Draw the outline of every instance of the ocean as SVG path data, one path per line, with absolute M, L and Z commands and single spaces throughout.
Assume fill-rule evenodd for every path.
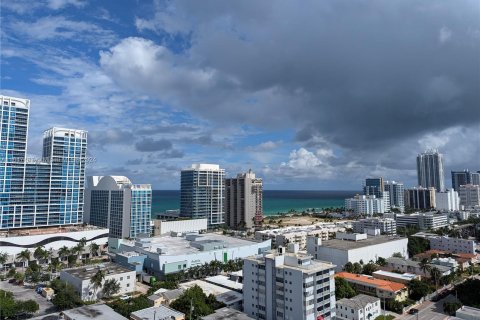
M 274 215 L 281 213 L 285 213 L 294 210 L 301 213 L 303 210 L 313 208 L 318 209 L 334 207 L 335 208 L 344 207 L 345 198 L 351 197 L 358 193 L 358 191 L 315 191 L 285 190 L 264 190 L 263 202 L 265 216 Z M 167 210 L 174 210 L 180 208 L 180 190 L 154 190 L 152 197 L 152 216 Z

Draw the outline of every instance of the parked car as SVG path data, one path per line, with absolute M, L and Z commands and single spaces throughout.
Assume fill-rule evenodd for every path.
M 420 311 L 419 310 L 415 308 L 411 308 L 408 313 L 411 314 L 416 314 Z

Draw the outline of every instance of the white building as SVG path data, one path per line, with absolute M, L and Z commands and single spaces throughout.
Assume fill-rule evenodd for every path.
M 445 189 L 444 177 L 443 158 L 443 154 L 439 153 L 438 150 L 428 150 L 423 153 L 417 156 L 417 167 L 418 185 L 427 188 L 433 187 L 438 191 L 444 191 Z
M 436 250 L 447 251 L 453 253 L 462 253 L 475 254 L 476 248 L 476 242 L 473 240 L 464 239 L 460 238 L 452 238 L 444 236 L 437 236 L 433 237 L 429 237 L 430 245 L 431 250 Z
M 144 234 L 150 235 L 151 231 L 151 204 L 152 190 L 150 184 L 133 185 L 128 178 L 123 176 L 89 176 L 87 179 L 87 188 L 85 194 L 85 222 L 96 226 L 109 228 L 110 232 L 110 237 L 117 238 L 135 238 L 139 235 Z
M 163 235 L 171 233 L 171 232 L 176 233 L 185 233 L 198 232 L 207 230 L 207 219 L 206 218 L 202 219 L 177 220 L 171 221 L 165 221 L 158 219 L 153 219 L 154 225 L 154 236 Z
M 455 315 L 455 319 L 470 320 L 476 320 L 480 319 L 480 309 L 472 307 L 464 306 L 463 306 L 457 310 Z
M 460 199 L 457 191 L 456 191 L 452 189 L 442 192 L 436 192 L 435 198 L 436 200 L 436 209 L 440 210 L 444 210 L 453 211 L 459 210 L 460 203 Z
M 225 221 L 228 227 L 236 229 L 241 229 L 245 228 L 249 229 L 260 223 L 263 218 L 263 183 L 261 178 L 257 178 L 253 172 L 250 170 L 246 173 L 238 174 L 236 178 L 231 178 L 225 179 L 225 189 L 226 193 L 225 206 Z
M 444 266 L 449 268 L 453 271 L 457 270 L 459 266 L 458 262 L 453 258 L 434 258 L 431 260 L 431 264 L 433 265 L 440 266 Z
M 374 278 L 384 280 L 400 283 L 405 284 L 407 284 L 411 281 L 416 279 L 419 280 L 422 278 L 419 275 L 411 273 L 406 273 L 400 274 L 402 273 L 391 272 L 383 270 L 378 270 L 374 272 L 373 271 L 372 275 Z
M 238 310 L 243 310 L 243 297 L 242 293 L 236 290 L 222 286 L 209 282 L 202 280 L 195 280 L 187 282 L 179 283 L 179 288 L 186 290 L 195 286 L 199 286 L 202 290 L 207 296 L 213 295 L 218 302 L 224 303 L 227 307 Z
M 400 272 L 407 273 L 411 273 L 423 276 L 424 277 L 430 278 L 430 272 L 427 270 L 425 273 L 420 266 L 419 262 L 407 259 L 394 257 L 386 258 L 387 265 L 379 267 L 382 270 Z M 439 265 L 431 264 L 431 263 L 427 265 L 431 268 L 436 267 L 440 272 L 441 276 L 449 275 L 452 271 L 450 267 Z
M 407 245 L 408 239 L 395 236 L 378 236 L 374 237 L 369 237 L 357 240 L 346 240 L 336 239 L 324 241 L 311 245 L 307 245 L 307 252 L 312 255 L 316 259 L 326 261 L 330 261 L 336 265 L 336 271 L 341 271 L 347 262 L 353 263 L 362 261 L 367 264 L 370 260 L 376 261 L 380 257 L 386 258 L 390 257 L 395 253 L 400 253 L 404 256 L 408 256 Z
M 365 233 L 367 229 L 379 229 L 382 234 L 388 234 L 392 235 L 396 234 L 396 222 L 394 219 L 384 218 L 385 219 L 377 218 L 371 218 L 367 219 L 361 219 L 352 223 L 353 227 L 353 232 L 358 233 Z
M 448 214 L 439 214 L 432 212 L 428 213 L 424 213 L 404 214 L 396 214 L 396 220 L 397 228 L 405 228 L 411 226 L 416 227 L 422 230 L 435 229 L 441 228 L 449 225 L 448 220 Z
M 383 198 L 378 198 L 374 195 L 356 195 L 352 198 L 345 199 L 345 210 L 353 210 L 354 213 L 359 214 L 371 215 L 376 214 L 383 213 L 387 212 L 385 204 L 386 204 Z
M 356 296 L 349 299 L 345 298 L 337 301 L 336 312 L 336 319 L 341 320 L 363 320 L 374 319 L 381 314 L 381 307 L 379 298 L 363 294 L 360 294 Z
M 315 320 L 321 316 L 325 319 L 335 319 L 335 298 L 334 265 L 324 262 L 316 261 L 309 255 L 298 253 L 298 245 L 290 244 L 288 252 L 284 252 L 285 248 L 281 247 L 274 251 L 260 255 L 249 257 L 244 260 L 243 274 L 244 278 L 243 296 L 244 300 L 244 312 L 255 319 L 262 319 L 271 320 L 275 319 L 296 320 Z
M 394 181 L 386 181 L 384 185 L 385 191 L 389 194 L 390 208 L 393 209 L 398 209 L 400 212 L 404 212 L 405 208 L 404 199 L 404 185 L 405 184 Z
M 239 311 L 231 308 L 223 307 L 225 308 L 218 309 L 212 314 L 205 316 L 200 319 L 204 320 L 252 320 L 254 319 Z
M 165 319 L 166 320 L 185 320 L 185 314 L 173 309 L 163 305 L 158 306 L 142 309 L 131 313 L 130 318 L 132 320 L 144 320 L 148 319 L 161 320 Z
M 480 185 L 466 184 L 468 185 L 461 185 L 459 190 L 460 204 L 467 208 L 473 207 L 480 206 Z
M 67 269 L 61 271 L 60 275 L 60 279 L 72 285 L 80 296 L 83 301 L 94 301 L 103 297 L 102 287 L 95 290 L 91 282 L 92 277 L 100 271 L 104 273 L 105 276 L 103 282 L 112 279 L 116 280 L 120 284 L 120 289 L 118 295 L 130 293 L 135 291 L 136 276 L 136 272 L 125 268 L 117 264 L 111 263 L 106 263 L 93 266 L 88 266 L 79 268 Z

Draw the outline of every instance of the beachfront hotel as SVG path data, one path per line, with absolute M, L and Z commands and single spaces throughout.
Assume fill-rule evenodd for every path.
M 181 171 L 181 193 L 180 216 L 196 219 L 203 218 L 208 218 L 208 227 L 212 228 L 223 224 L 225 211 L 224 209 L 225 195 L 225 170 L 220 168 L 218 164 L 193 164 L 191 168 L 185 169 Z
M 43 150 L 42 159 L 27 159 L 27 139 L 30 105 L 30 100 L 5 96 L 0 96 L 0 103 L 2 110 L 0 121 L 2 125 L 0 145 L 0 229 L 6 229 L 78 224 L 83 222 L 85 164 L 86 160 L 87 132 L 82 130 L 59 128 L 51 128 L 43 133 Z
M 85 222 L 97 226 L 109 229 L 109 237 L 116 238 L 135 238 L 142 234 L 147 236 L 151 234 L 151 217 L 152 189 L 150 184 L 133 184 L 127 177 L 121 176 L 89 176 L 87 179 L 87 186 L 85 198 Z

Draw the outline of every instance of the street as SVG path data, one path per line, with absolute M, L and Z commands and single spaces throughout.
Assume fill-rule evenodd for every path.
M 421 304 L 421 305 L 415 308 L 419 310 L 418 317 L 415 315 L 406 314 L 398 317 L 395 319 L 410 320 L 443 320 L 448 318 L 448 315 L 443 313 L 443 303 L 447 301 L 454 301 L 456 297 L 450 295 L 437 302 L 427 301 Z
M 22 285 L 16 285 L 8 283 L 8 281 L 0 281 L 0 289 L 7 291 L 13 292 L 15 300 L 27 300 L 31 299 L 35 301 L 39 304 L 39 311 L 34 315 L 37 316 L 47 314 L 52 312 L 56 310 L 53 304 L 41 295 L 36 293 L 34 289 L 27 288 Z

